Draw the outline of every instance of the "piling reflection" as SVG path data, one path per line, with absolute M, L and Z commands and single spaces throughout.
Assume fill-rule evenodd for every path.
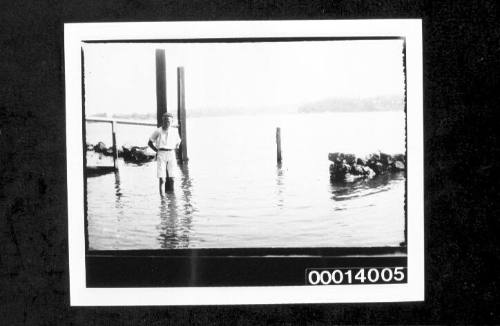
M 396 182 L 400 182 L 405 179 L 405 175 L 402 171 L 397 173 L 390 173 L 379 175 L 370 179 L 359 179 L 351 182 L 341 181 L 331 181 L 330 185 L 333 196 L 331 198 L 336 201 L 342 201 L 370 195 L 381 192 L 390 190 L 390 185 Z
M 114 176 L 115 180 L 114 184 L 115 196 L 115 207 L 120 210 L 118 216 L 123 216 L 124 212 L 124 202 L 123 204 L 122 199 L 123 194 L 122 192 L 120 179 L 120 175 L 118 171 L 115 171 Z
M 188 245 L 189 243 L 189 235 L 191 230 L 193 214 L 196 210 L 192 203 L 192 196 L 193 182 L 189 174 L 189 168 L 187 163 L 181 164 L 181 162 L 178 166 L 182 174 L 181 181 L 181 185 L 183 200 L 183 209 L 182 224 L 186 225 L 185 230 L 188 233 L 184 236 L 188 238 Z M 189 279 L 191 284 L 196 284 L 197 280 L 198 270 L 198 261 L 196 252 L 193 252 L 190 262 L 190 275 Z
M 278 162 L 276 168 L 276 179 L 277 199 L 277 205 L 281 210 L 284 206 L 284 201 L 283 197 L 284 181 L 283 183 L 284 176 L 284 172 L 282 166 L 282 162 Z
M 117 200 L 118 203 L 121 198 L 123 194 L 122 193 L 122 192 L 120 184 L 120 176 L 119 171 L 115 171 L 114 175 L 115 177 L 115 193 Z
M 184 216 L 191 218 L 191 216 L 195 209 L 192 204 L 192 193 L 193 183 L 191 177 L 190 179 L 188 164 L 183 164 L 179 166 L 182 174 L 181 179 L 181 185 L 183 200 L 183 204 Z M 189 225 L 190 223 L 192 221 L 189 221 Z
M 192 180 L 190 179 L 187 164 L 179 167 L 181 171 L 181 175 L 180 180 L 176 180 L 174 184 L 174 190 L 166 193 L 161 199 L 159 209 L 160 222 L 158 239 L 160 243 L 161 249 L 189 248 L 190 235 L 192 220 L 192 214 L 194 210 L 191 201 L 192 196 L 191 192 L 192 186 Z

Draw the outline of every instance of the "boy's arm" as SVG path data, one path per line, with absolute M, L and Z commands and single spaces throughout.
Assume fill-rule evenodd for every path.
M 154 145 L 152 141 L 150 140 L 148 141 L 148 145 L 153 151 L 157 152 L 158 150 Z
M 148 142 L 148 145 L 153 151 L 157 152 L 158 150 L 154 144 L 153 143 L 154 139 L 155 141 L 158 135 L 157 131 L 155 130 L 151 136 Z

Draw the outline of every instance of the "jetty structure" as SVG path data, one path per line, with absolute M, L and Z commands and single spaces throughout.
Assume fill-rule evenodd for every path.
M 119 124 L 148 126 L 157 127 L 161 126 L 163 114 L 167 112 L 166 75 L 165 49 L 155 49 L 156 78 L 156 91 L 157 113 L 157 123 L 150 122 L 118 119 L 96 118 L 85 118 L 85 122 L 94 122 L 107 123 L 111 124 L 112 144 L 109 148 L 102 141 L 94 145 L 85 143 L 85 151 L 90 151 L 113 158 L 113 166 L 86 166 L 86 171 L 88 176 L 98 175 L 118 171 L 118 158 L 123 158 L 125 162 L 134 163 L 145 163 L 154 159 L 155 155 L 149 152 L 147 146 L 123 146 L 118 149 L 117 142 L 117 130 L 116 126 Z M 178 129 L 182 142 L 176 156 L 182 164 L 188 161 L 187 146 L 186 112 L 185 103 L 185 88 L 184 67 L 177 67 L 177 112 L 178 122 L 176 126 L 171 126 Z
M 356 266 L 360 268 L 372 268 L 374 263 L 385 268 L 408 268 L 407 249 L 406 220 L 405 218 L 405 240 L 398 246 L 349 247 L 263 248 L 193 248 L 166 250 L 141 249 L 137 250 L 96 250 L 89 248 L 87 211 L 85 217 L 85 283 L 86 288 L 95 288 L 114 287 L 118 288 L 135 287 L 139 284 L 144 287 L 178 287 L 219 286 L 267 286 L 303 284 L 305 269 L 312 267 L 333 267 Z M 112 119 L 86 118 L 87 122 L 111 123 L 112 143 L 110 147 L 101 142 L 94 144 L 85 144 L 83 149 L 107 156 L 113 156 L 113 165 L 101 169 L 116 172 L 119 167 L 117 163 L 118 157 L 127 162 L 143 163 L 155 158 L 145 151 L 146 146 L 127 146 L 117 147 L 118 132 L 116 126 L 120 124 L 131 124 L 155 127 L 160 125 L 162 115 L 167 111 L 166 100 L 166 66 L 164 49 L 155 50 L 156 76 L 157 122 L 143 122 Z M 354 155 L 342 153 L 330 153 L 329 158 L 332 162 L 330 169 L 332 179 L 345 180 L 349 178 L 368 178 L 397 169 L 406 169 L 406 156 L 387 156 L 377 153 L 367 158 L 358 158 Z M 177 70 L 177 78 L 179 131 L 182 138 L 181 151 L 178 156 L 183 164 L 188 161 L 187 147 L 184 75 L 184 68 L 180 66 Z M 281 154 L 281 128 L 276 130 L 276 158 L 279 164 L 283 158 Z M 247 271 L 256 271 L 267 277 L 258 277 Z M 276 266 L 280 266 L 280 273 L 276 273 Z M 95 167 L 86 167 L 87 172 Z M 216 272 L 206 273 L 207 269 Z

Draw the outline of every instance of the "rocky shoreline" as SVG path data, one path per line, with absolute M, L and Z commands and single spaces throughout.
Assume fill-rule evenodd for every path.
M 406 171 L 406 158 L 405 154 L 399 154 L 391 155 L 381 152 L 369 154 L 367 157 L 358 157 L 354 154 L 336 152 L 328 154 L 328 159 L 332 162 L 329 169 L 331 181 L 338 182 L 350 182 L 365 178 L 369 179 L 379 175 L 394 172 Z M 125 162 L 130 163 L 140 164 L 149 162 L 155 159 L 156 154 L 146 146 L 135 146 L 125 145 L 117 149 L 118 157 L 123 158 Z M 107 156 L 113 156 L 113 147 L 108 147 L 102 142 L 98 142 L 96 145 L 86 143 L 86 150 Z
M 336 152 L 334 153 L 329 153 L 328 158 L 332 163 L 330 166 L 330 180 L 336 182 L 340 181 L 345 182 L 349 182 L 364 178 L 369 179 L 376 176 L 392 172 L 406 171 L 406 158 L 405 154 L 390 155 L 382 152 L 374 153 L 362 158 L 352 154 Z
M 142 146 L 144 147 L 136 146 L 125 145 L 120 148 L 117 148 L 117 153 L 119 157 L 123 158 L 125 162 L 129 163 L 133 163 L 140 164 L 149 162 L 155 159 L 155 153 L 149 150 L 148 146 Z M 113 147 L 107 147 L 103 142 L 99 142 L 95 145 L 91 144 L 86 144 L 86 151 L 92 151 L 107 156 L 113 156 Z

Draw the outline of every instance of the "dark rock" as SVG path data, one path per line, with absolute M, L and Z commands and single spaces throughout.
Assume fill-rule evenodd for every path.
M 358 158 L 353 154 L 348 154 L 336 152 L 328 155 L 329 160 L 333 162 L 329 167 L 331 180 L 334 181 L 353 182 L 365 178 L 371 178 L 377 175 L 381 175 L 390 172 L 404 171 L 406 167 L 405 164 L 405 154 L 398 154 L 393 156 L 382 152 L 370 154 L 366 159 Z
M 122 146 L 122 155 L 125 161 L 130 160 L 132 159 L 131 150 L 131 146 L 127 145 L 123 145 L 125 146 Z
M 356 160 L 356 156 L 353 154 L 344 154 L 344 159 L 347 163 L 348 164 L 350 165 L 355 164 Z
M 375 172 L 369 167 L 367 166 L 363 166 L 364 173 L 367 177 L 371 178 L 371 177 L 375 176 Z
M 107 148 L 105 144 L 102 142 L 97 142 L 99 143 L 94 146 L 94 151 L 98 153 L 103 153 L 105 152 Z
M 362 166 L 366 165 L 366 160 L 361 158 L 357 158 L 356 163 L 358 165 L 362 165 Z
M 155 158 L 155 153 L 148 153 L 148 146 L 141 147 L 137 146 L 123 145 L 120 151 L 118 151 L 118 155 L 122 157 L 126 162 L 131 163 L 135 163 L 139 164 L 149 162 Z
M 348 172 L 349 174 L 350 169 L 351 169 L 349 165 L 345 164 L 345 163 L 344 159 L 342 162 L 338 162 L 331 165 L 330 168 L 331 178 L 334 180 L 344 180 L 345 177 Z
M 379 162 L 381 163 L 386 167 L 392 163 L 392 157 L 388 154 L 380 152 L 380 158 Z
M 347 173 L 343 181 L 350 183 L 353 183 L 363 179 L 365 177 L 362 175 L 356 175 L 349 173 Z
M 393 160 L 395 161 L 399 161 L 403 163 L 403 165 L 406 161 L 405 154 L 397 154 L 393 156 Z
M 343 158 L 343 154 L 338 152 L 334 152 L 336 153 L 329 153 L 328 155 L 328 159 L 333 162 L 341 162 Z
M 399 161 L 394 161 L 391 167 L 391 170 L 394 171 L 404 171 L 405 169 L 405 164 L 403 162 Z
M 130 149 L 130 154 L 128 155 L 128 159 L 125 159 L 125 155 L 124 158 L 127 162 L 128 161 L 135 163 L 145 163 L 150 161 L 154 159 L 155 158 L 155 154 L 151 154 L 147 152 L 147 146 L 143 147 L 142 147 L 135 146 Z M 124 156 L 125 154 L 125 149 L 124 151 Z
M 365 173 L 363 166 L 357 164 L 353 164 L 352 166 L 351 173 L 354 175 L 364 175 Z
M 106 149 L 104 153 L 105 155 L 109 156 L 113 156 L 113 147 L 110 147 Z
M 142 161 L 146 160 L 146 155 L 144 149 L 136 146 L 133 146 L 131 150 L 131 154 L 134 160 L 137 161 Z
M 342 165 L 343 171 L 345 171 L 346 173 L 350 173 L 352 169 L 352 167 L 350 165 L 346 164 L 345 159 L 343 162 L 343 167 Z
M 377 153 L 373 153 L 369 155 L 368 160 L 373 160 L 377 162 L 380 161 L 380 155 Z
M 383 164 L 379 162 L 372 160 L 371 159 L 368 163 L 368 167 L 372 169 L 375 173 L 376 175 L 383 174 L 385 171 Z
M 345 159 L 340 162 L 334 163 L 330 165 L 330 177 L 332 181 L 353 182 L 360 179 L 365 178 L 370 178 L 374 176 L 375 172 L 367 166 L 359 165 L 354 163 L 350 166 Z M 374 163 L 382 165 L 377 162 Z

